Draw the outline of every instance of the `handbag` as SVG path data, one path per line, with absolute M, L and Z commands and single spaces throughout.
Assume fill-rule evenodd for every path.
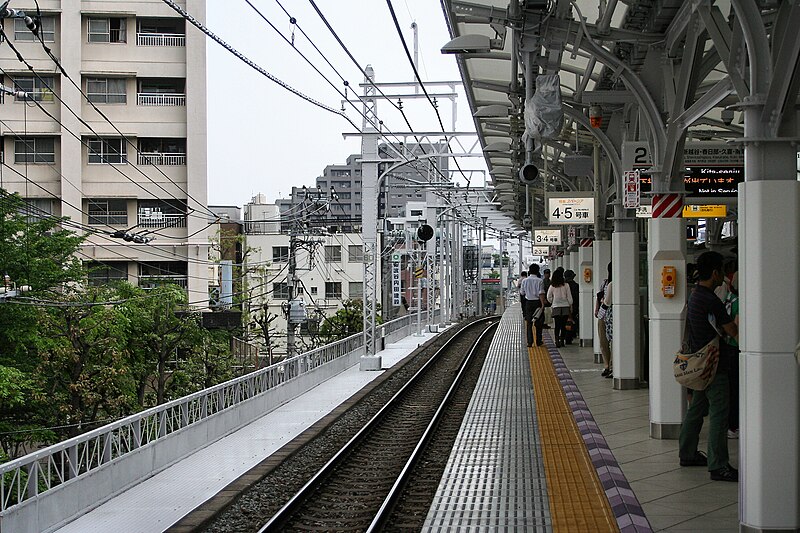
M 679 384 L 689 389 L 701 391 L 706 389 L 714 378 L 718 367 L 720 354 L 719 345 L 719 335 L 717 335 L 698 351 L 691 353 L 684 353 L 688 348 L 688 318 L 684 330 L 684 337 L 681 350 L 677 352 L 673 364 L 674 377 Z
M 610 307 L 604 304 L 600 304 L 600 306 L 597 313 L 597 318 L 602 320 L 606 318 L 608 311 Z

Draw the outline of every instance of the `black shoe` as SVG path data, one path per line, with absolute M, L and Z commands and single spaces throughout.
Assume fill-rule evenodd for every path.
M 694 457 L 690 459 L 680 459 L 680 466 L 688 467 L 695 466 L 707 466 L 708 462 L 706 454 L 700 451 L 696 451 Z
M 546 324 L 542 326 L 542 329 L 551 329 L 551 326 L 550 326 Z
M 604 377 L 607 379 L 612 379 L 613 377 L 613 373 L 612 371 L 608 371 L 610 372 Z
M 738 482 L 738 471 L 729 464 L 724 467 L 709 472 L 711 480 L 717 481 Z
M 604 377 L 605 377 L 612 373 L 610 368 L 606 368 L 602 371 L 601 376 Z
M 527 344 L 527 347 L 530 348 L 532 347 L 532 344 Z
M 545 344 L 542 342 L 538 342 L 537 341 L 536 346 L 542 346 Z

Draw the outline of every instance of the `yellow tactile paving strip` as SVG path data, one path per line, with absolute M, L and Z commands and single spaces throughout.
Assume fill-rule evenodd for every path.
M 619 528 L 595 468 L 592 463 L 546 348 L 545 346 L 529 348 L 528 352 L 531 368 L 550 507 L 552 525 L 554 533 L 599 532 L 618 532 Z

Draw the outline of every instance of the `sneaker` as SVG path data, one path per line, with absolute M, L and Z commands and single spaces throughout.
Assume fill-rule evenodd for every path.
M 607 379 L 612 379 L 613 377 L 613 373 L 612 371 L 608 371 L 610 372 L 604 377 Z
M 724 467 L 709 472 L 711 480 L 717 481 L 738 482 L 738 471 L 729 464 Z
M 739 430 L 737 429 L 735 430 L 728 430 L 727 433 L 727 438 L 730 439 L 738 439 L 739 437 Z
M 604 377 L 605 377 L 612 373 L 610 368 L 606 368 L 602 371 L 601 376 Z
M 707 466 L 708 463 L 706 454 L 700 451 L 696 451 L 694 457 L 690 459 L 680 459 L 680 466 L 686 467 L 697 466 Z

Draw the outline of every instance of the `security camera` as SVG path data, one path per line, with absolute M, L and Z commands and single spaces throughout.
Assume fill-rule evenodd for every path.
M 721 119 L 725 125 L 729 125 L 733 122 L 734 116 L 734 111 L 730 109 L 723 109 L 721 112 Z

